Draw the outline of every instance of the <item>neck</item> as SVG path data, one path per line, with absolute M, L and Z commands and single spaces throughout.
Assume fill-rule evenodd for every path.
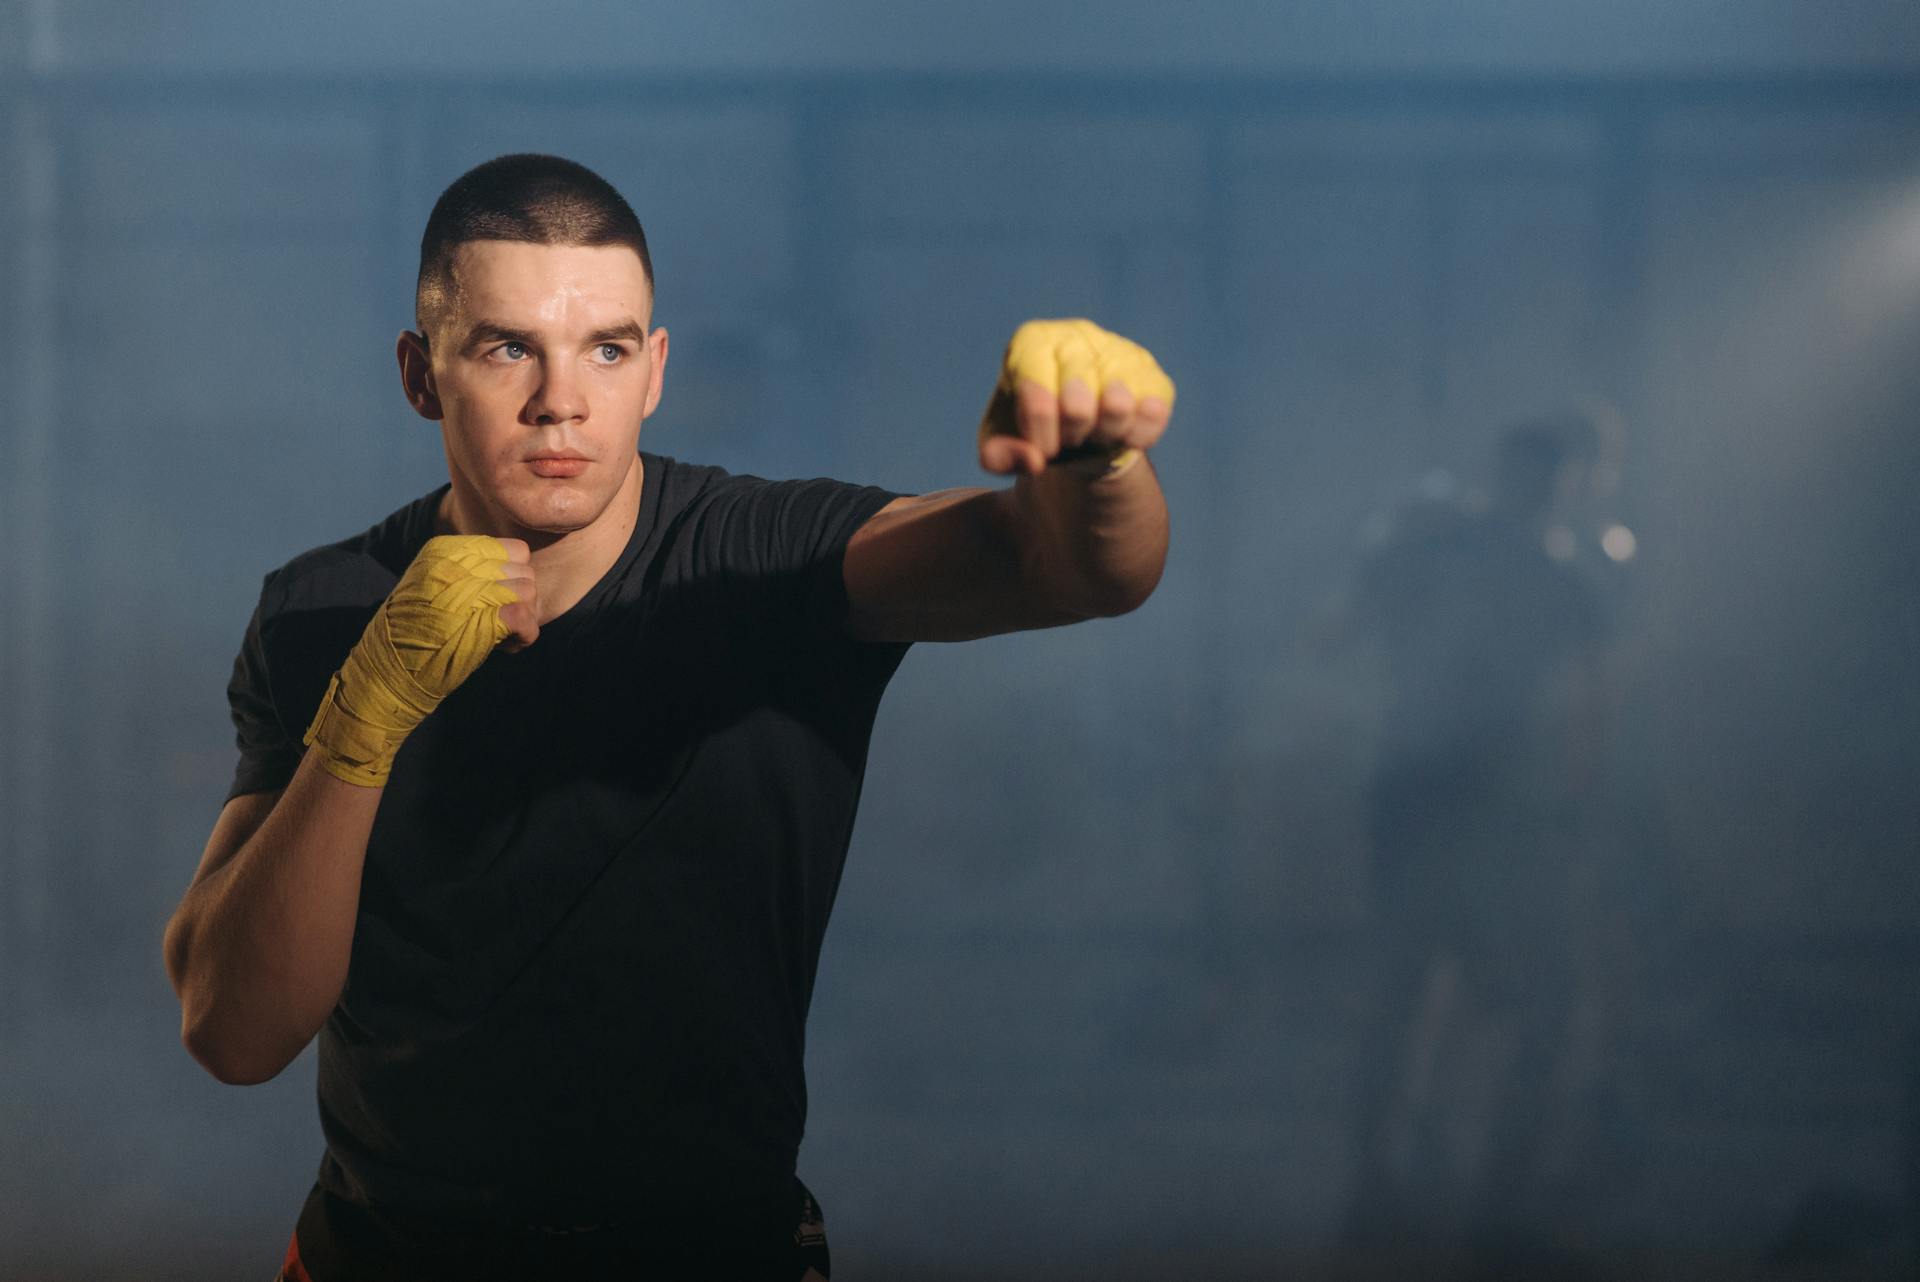
M 572 608 L 604 576 L 625 549 L 637 520 L 644 483 L 644 465 L 637 452 L 619 490 L 598 517 L 585 526 L 562 532 L 522 528 L 504 515 L 494 514 L 464 498 L 458 482 L 442 497 L 435 516 L 435 534 L 487 534 L 526 541 L 539 597 L 538 622 L 543 625 Z

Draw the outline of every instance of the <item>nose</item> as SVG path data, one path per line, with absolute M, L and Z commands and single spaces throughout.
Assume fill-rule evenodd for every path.
M 541 379 L 525 407 L 526 418 L 532 425 L 539 426 L 585 418 L 588 408 L 582 385 L 577 374 L 564 361 L 542 365 Z

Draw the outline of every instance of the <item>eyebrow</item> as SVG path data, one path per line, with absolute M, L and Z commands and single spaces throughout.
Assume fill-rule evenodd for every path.
M 459 350 L 466 351 L 483 341 L 517 342 L 532 346 L 538 346 L 537 338 L 530 332 L 521 328 L 491 319 L 482 318 L 475 321 L 468 329 Z M 586 337 L 586 346 L 626 338 L 644 344 L 647 337 L 645 329 L 635 320 L 629 319 L 597 330 Z
M 589 344 L 624 338 L 644 344 L 647 336 L 644 328 L 631 318 L 616 325 L 598 330 L 588 336 Z

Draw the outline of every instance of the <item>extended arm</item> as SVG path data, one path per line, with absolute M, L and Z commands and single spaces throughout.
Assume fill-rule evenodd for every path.
M 1021 475 L 1011 490 L 958 489 L 894 500 L 864 525 L 849 544 L 844 571 L 850 605 L 848 632 L 863 640 L 960 640 L 1126 613 L 1144 601 L 1159 581 L 1168 545 L 1168 511 L 1151 466 L 1143 459 L 1118 476 L 1093 476 L 1073 465 L 1056 465 L 1037 476 Z
M 979 436 L 980 462 L 990 472 L 1017 475 L 1011 490 L 959 489 L 894 500 L 867 522 L 849 543 L 843 568 L 849 601 L 848 632 L 865 640 L 957 640 L 1125 613 L 1143 602 L 1159 581 L 1168 547 L 1169 513 L 1156 476 L 1144 453 L 1165 432 L 1173 401 L 1173 385 L 1145 350 L 1084 321 L 1032 322 L 1017 331 Z

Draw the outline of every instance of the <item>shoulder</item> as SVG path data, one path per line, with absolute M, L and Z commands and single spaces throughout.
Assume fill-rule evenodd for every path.
M 671 466 L 662 484 L 656 525 L 661 533 L 646 576 L 652 585 L 672 589 L 697 581 L 706 589 L 698 599 L 741 616 L 770 620 L 800 616 L 814 624 L 840 624 L 847 607 L 843 562 L 852 537 L 877 513 L 903 496 L 883 488 L 827 477 L 776 479 L 714 467 Z
M 693 464 L 643 453 L 651 482 L 658 476 L 659 525 L 688 534 L 710 535 L 729 530 L 738 533 L 795 533 L 821 525 L 857 524 L 902 495 L 874 486 L 823 476 L 777 479 L 711 465 Z
M 260 607 L 263 625 L 281 615 L 329 609 L 374 606 L 383 600 L 432 530 L 433 515 L 446 484 L 393 511 L 359 533 L 301 551 L 263 577 Z
M 277 710 L 281 724 L 291 732 L 304 725 L 322 696 L 330 674 L 337 668 L 420 545 L 429 535 L 442 487 L 398 509 L 357 534 L 302 551 L 263 576 L 259 600 L 242 642 L 229 698 L 242 686 Z
M 652 489 L 660 524 L 670 526 L 690 514 L 705 512 L 716 504 L 752 491 L 767 484 L 763 478 L 743 473 L 735 473 L 721 466 L 691 462 L 642 451 L 647 485 Z
M 800 487 L 812 485 L 838 486 L 844 483 L 823 478 L 806 481 L 772 478 L 749 472 L 735 471 L 719 465 L 695 463 L 642 452 L 649 484 L 657 485 L 661 517 L 669 519 L 688 510 L 701 511 L 744 502 L 748 503 Z

